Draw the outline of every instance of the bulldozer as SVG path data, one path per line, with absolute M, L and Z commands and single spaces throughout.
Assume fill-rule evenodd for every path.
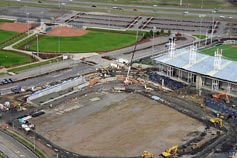
M 143 158 L 153 158 L 153 154 L 147 151 L 143 151 L 145 152 L 140 156 Z
M 211 118 L 210 121 L 211 123 L 216 124 L 217 123 L 221 129 L 223 127 L 223 123 L 221 118 L 215 117 L 217 118 Z
M 177 155 L 178 146 L 179 145 L 176 145 L 168 149 L 164 152 L 163 151 L 161 155 L 165 158 L 173 158 L 177 157 L 176 153 Z
M 223 96 L 225 96 L 225 101 L 227 104 L 231 102 L 230 101 L 228 95 L 225 93 L 216 93 L 218 94 L 213 94 L 212 97 L 216 99 L 219 99 Z

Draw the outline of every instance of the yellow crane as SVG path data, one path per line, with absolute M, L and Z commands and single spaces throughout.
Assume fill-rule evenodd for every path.
M 145 152 L 140 156 L 143 158 L 153 158 L 153 154 L 147 151 L 143 151 Z
M 172 158 L 176 157 L 177 152 L 178 148 L 178 145 L 176 145 L 168 149 L 164 152 L 162 152 L 162 156 L 166 158 Z
M 211 123 L 216 124 L 217 123 L 221 129 L 223 126 L 223 122 L 221 118 L 215 117 L 217 118 L 211 118 L 210 121 Z

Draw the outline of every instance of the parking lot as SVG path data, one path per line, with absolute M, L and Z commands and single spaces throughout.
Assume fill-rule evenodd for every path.
M 70 19 L 65 20 L 66 23 L 76 26 L 82 26 L 95 27 L 99 27 L 115 29 L 124 29 L 130 27 L 131 27 L 135 24 L 136 20 L 138 20 L 142 17 L 138 16 L 131 16 L 106 14 L 107 13 L 102 14 L 98 14 L 86 13 L 80 12 L 82 13 L 78 13 L 70 18 Z

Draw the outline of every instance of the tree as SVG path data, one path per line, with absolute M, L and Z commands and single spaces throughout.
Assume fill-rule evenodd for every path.
M 161 29 L 160 34 L 163 35 L 164 33 L 164 29 Z

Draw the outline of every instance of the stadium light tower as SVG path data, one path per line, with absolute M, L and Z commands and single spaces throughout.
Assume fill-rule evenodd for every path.
M 213 19 L 212 24 L 211 37 L 211 43 L 212 45 L 213 34 L 215 25 L 214 22 L 215 22 L 214 19 L 215 15 L 213 15 L 217 12 L 214 10 L 212 10 Z
M 207 15 L 203 14 L 199 14 L 200 22 L 200 28 L 199 32 L 200 30 L 199 35 L 199 46 L 200 48 L 201 35 L 202 31 L 201 33 L 202 22 L 203 18 Z

